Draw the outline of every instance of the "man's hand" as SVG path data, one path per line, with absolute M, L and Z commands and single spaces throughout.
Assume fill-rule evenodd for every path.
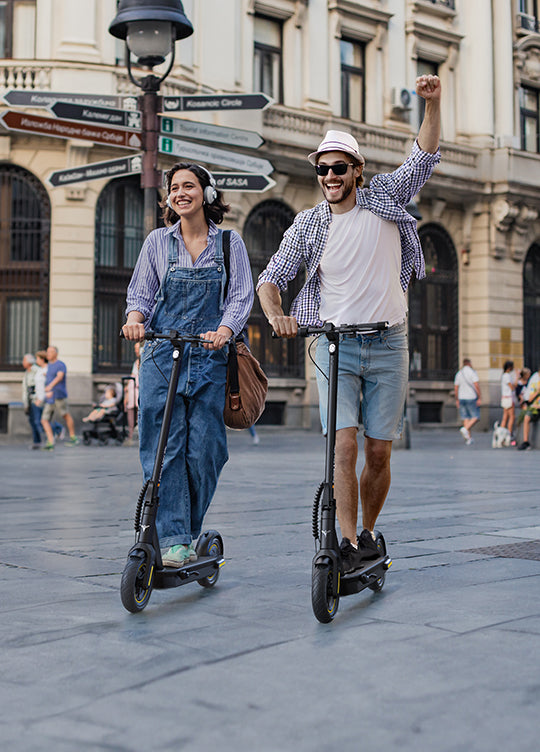
M 268 320 L 274 331 L 279 337 L 292 338 L 296 336 L 298 327 L 296 319 L 294 317 L 282 315 L 276 315 L 270 317 Z
M 440 102 L 441 96 L 441 83 L 439 77 L 435 75 L 424 75 L 416 78 L 416 93 L 427 101 L 435 101 Z

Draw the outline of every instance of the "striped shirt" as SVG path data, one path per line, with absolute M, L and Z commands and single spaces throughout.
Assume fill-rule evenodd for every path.
M 422 151 L 415 140 L 410 154 L 406 161 L 392 173 L 374 175 L 368 188 L 358 188 L 356 192 L 356 205 L 373 213 L 384 219 L 396 222 L 400 233 L 401 249 L 401 264 L 400 279 L 402 290 L 407 290 L 413 271 L 418 279 L 425 278 L 424 259 L 416 227 L 416 220 L 405 210 L 405 206 L 419 191 L 431 175 L 435 166 L 440 160 L 439 150 L 434 154 Z M 332 215 L 329 203 L 325 200 L 313 208 L 299 213 L 291 226 L 285 233 L 279 248 L 258 278 L 257 290 L 265 281 L 274 284 L 282 291 L 286 289 L 289 281 L 295 278 L 302 264 L 307 268 L 306 282 L 291 306 L 290 315 L 295 317 L 300 325 L 320 325 L 319 311 L 320 301 L 320 281 L 318 269 L 327 241 Z
M 218 230 L 214 222 L 209 221 L 207 246 L 194 263 L 185 246 L 180 230 L 180 220 L 171 227 L 156 229 L 149 234 L 143 244 L 128 288 L 126 315 L 131 311 L 137 311 L 143 314 L 145 328 L 149 324 L 156 305 L 156 297 L 168 267 L 169 238 L 171 234 L 178 240 L 178 266 L 184 268 L 207 267 L 214 266 L 215 242 Z M 229 327 L 235 336 L 241 332 L 250 314 L 253 302 L 253 280 L 247 250 L 243 241 L 238 233 L 231 231 L 230 244 L 230 275 L 227 295 L 224 302 L 223 316 L 220 325 Z

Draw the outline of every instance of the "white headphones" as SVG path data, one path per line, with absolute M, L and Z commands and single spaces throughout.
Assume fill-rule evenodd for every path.
M 217 199 L 218 195 L 216 185 L 216 181 L 212 174 L 203 166 L 198 164 L 194 165 L 204 172 L 205 172 L 208 177 L 210 184 L 204 188 L 203 193 L 203 199 L 206 204 L 212 204 Z M 166 201 L 167 206 L 173 211 L 175 211 L 173 206 L 169 195 Z

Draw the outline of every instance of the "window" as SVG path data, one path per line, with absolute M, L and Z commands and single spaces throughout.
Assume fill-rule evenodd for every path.
M 518 22 L 523 30 L 530 32 L 539 32 L 540 30 L 538 11 L 540 4 L 538 0 L 519 0 Z
M 278 102 L 282 102 L 282 27 L 280 22 L 264 17 L 256 16 L 254 22 L 254 62 L 253 83 L 254 91 L 259 91 L 273 98 Z
M 39 181 L 27 171 L 12 165 L 1 165 L 0 170 L 0 368 L 7 370 L 19 369 L 24 353 L 33 352 L 47 344 L 48 334 L 48 312 L 50 205 L 47 193 Z
M 438 75 L 438 70 L 439 68 L 437 63 L 419 58 L 417 61 L 417 76 L 428 75 Z M 415 96 L 414 99 L 418 100 L 418 127 L 421 127 L 425 112 L 425 100 L 423 97 Z
M 36 0 L 0 0 L 0 57 L 11 59 L 24 59 L 35 58 L 35 36 Z
M 304 370 L 303 343 L 300 338 L 288 339 L 272 339 L 271 330 L 263 313 L 257 296 L 255 296 L 254 306 L 248 324 L 250 346 L 268 376 L 305 378 Z M 292 224 L 295 214 L 286 204 L 277 200 L 267 200 L 255 207 L 248 216 L 243 231 L 243 237 L 249 253 L 254 281 L 255 285 L 259 275 L 266 266 L 270 258 L 278 248 L 285 230 Z M 282 297 L 284 310 L 288 312 L 293 299 L 298 293 L 303 283 L 302 274 L 290 283 Z
M 140 178 L 132 177 L 111 181 L 101 193 L 96 209 L 96 237 L 94 335 L 94 372 L 116 372 L 131 368 L 133 357 L 131 344 L 119 338 L 118 334 L 125 319 L 126 291 L 144 238 L 143 219 L 143 193 L 140 187 Z M 159 221 L 157 216 L 158 208 L 156 192 L 156 227 Z
M 528 87 L 522 87 L 520 90 L 520 119 L 521 141 L 521 149 L 529 152 L 540 153 L 540 90 Z
M 340 44 L 341 76 L 341 117 L 361 122 L 365 121 L 365 81 L 364 64 L 365 50 L 364 45 L 357 42 L 341 39 Z
M 412 379 L 452 379 L 457 368 L 458 358 L 458 283 L 457 256 L 451 239 L 444 229 L 433 223 L 420 228 L 419 232 L 426 265 L 426 279 L 412 282 L 409 292 L 410 375 Z
M 525 261 L 523 273 L 523 284 L 524 318 L 523 324 L 524 332 L 524 365 L 531 368 L 533 372 L 540 366 L 540 340 L 538 334 L 540 330 L 540 243 L 534 243 L 528 251 Z

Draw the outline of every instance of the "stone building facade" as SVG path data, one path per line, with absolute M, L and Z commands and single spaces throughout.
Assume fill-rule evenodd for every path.
M 413 88 L 418 73 L 437 72 L 443 84 L 442 162 L 411 208 L 415 212 L 427 263 L 427 280 L 414 283 L 409 291 L 411 367 L 408 412 L 411 423 L 456 423 L 452 379 L 463 357 L 470 357 L 478 373 L 484 397 L 482 421 L 485 427 L 499 415 L 499 386 L 503 361 L 513 359 L 516 366 L 540 366 L 540 2 L 527 0 L 184 0 L 184 11 L 195 27 L 193 36 L 176 43 L 176 63 L 159 90 L 164 95 L 264 92 L 274 100 L 265 110 L 220 110 L 184 113 L 183 119 L 258 132 L 265 140 L 253 155 L 271 161 L 273 186 L 263 193 L 230 190 L 225 197 L 232 207 L 225 224 L 244 234 L 256 278 L 296 213 L 320 201 L 318 185 L 306 158 L 329 128 L 353 131 L 366 158 L 366 176 L 396 168 L 407 155 L 423 116 Z M 58 138 L 6 128 L 6 111 L 53 117 L 49 110 L 5 104 L 0 131 L 0 432 L 14 432 L 23 354 L 53 342 L 69 369 L 70 400 L 76 412 L 85 410 L 102 384 L 129 372 L 132 353 L 117 341 L 126 285 L 142 241 L 142 193 L 137 175 L 53 187 L 48 180 L 54 171 L 134 154 L 132 150 L 75 138 Z M 0 95 L 14 90 L 138 96 L 126 73 L 123 46 L 107 32 L 116 11 L 116 0 L 7 0 L 0 5 Z M 303 342 L 273 342 L 256 302 L 250 322 L 251 345 L 271 377 L 266 421 L 308 427 L 317 426 L 314 372 Z M 176 159 L 164 152 L 159 157 L 164 170 Z M 206 162 L 208 169 L 222 171 L 222 165 Z

